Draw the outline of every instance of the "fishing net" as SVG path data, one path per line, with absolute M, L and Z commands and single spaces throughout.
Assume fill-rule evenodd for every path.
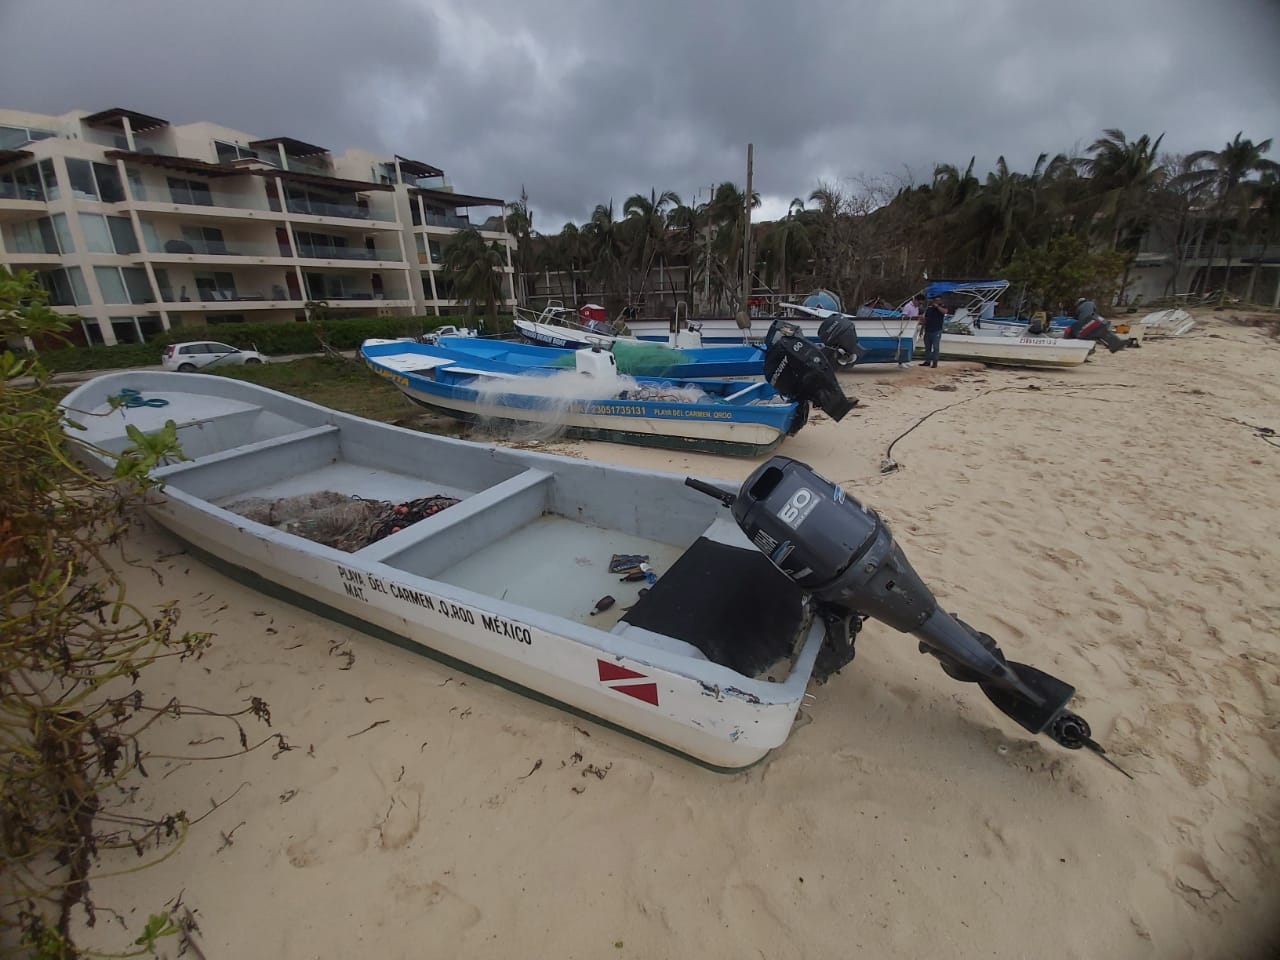
M 360 498 L 329 491 L 321 491 L 280 498 L 251 497 L 229 504 L 225 509 L 251 520 L 348 553 L 358 550 L 459 502 L 457 498 L 439 495 L 398 503 Z
M 624 374 L 647 376 L 666 376 L 675 366 L 691 362 L 687 353 L 657 342 L 634 342 L 616 341 L 612 348 L 618 371 Z M 575 365 L 575 354 L 570 351 L 555 360 L 553 366 L 571 368 Z

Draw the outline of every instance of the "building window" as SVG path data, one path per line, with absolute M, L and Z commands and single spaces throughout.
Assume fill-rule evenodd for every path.
M 214 255 L 227 255 L 228 253 L 221 228 L 187 225 L 182 225 L 181 230 L 184 241 L 191 246 L 193 252 L 201 254 Z
M 28 143 L 57 136 L 57 132 L 33 128 L 4 125 L 0 125 L 0 149 L 17 149 Z
M 64 254 L 74 252 L 74 246 L 69 234 L 65 215 L 59 214 L 52 217 L 45 217 L 29 221 L 15 223 L 10 230 L 10 241 L 13 245 L 14 252 L 29 253 Z
M 56 200 L 59 196 L 58 184 L 52 160 L 46 159 L 36 163 L 0 173 L 0 198 L 9 199 L 44 201 Z
M 145 269 L 138 267 L 108 267 L 98 266 L 93 269 L 106 304 L 132 304 L 151 303 L 155 301 Z
M 76 158 L 67 158 L 66 162 L 71 192 L 75 198 L 83 200 L 99 200 L 99 195 L 93 172 L 93 164 L 89 161 Z
M 81 306 L 90 304 L 90 300 L 79 267 L 71 267 L 38 272 L 37 277 L 40 283 L 50 295 L 49 304 L 53 306 Z
M 215 140 L 214 144 L 218 163 L 227 163 L 247 159 L 260 159 L 258 152 L 249 148 L 230 143 Z
M 212 273 L 198 273 L 193 276 L 199 299 L 204 302 L 233 301 L 238 299 L 238 295 L 233 274 L 229 272 L 216 272 Z
M 209 185 L 202 182 L 179 178 L 169 177 L 167 181 L 172 200 L 176 203 L 209 206 L 213 207 L 214 203 Z
M 314 258 L 350 258 L 353 254 L 348 248 L 347 238 L 341 236 L 320 234 L 304 231 L 295 231 L 294 235 L 297 244 L 298 256 Z
M 81 227 L 85 235 L 88 252 L 126 255 L 139 252 L 139 247 L 131 220 L 126 217 L 107 216 L 81 213 L 80 218 Z
M 92 166 L 98 189 L 98 194 L 103 202 L 115 203 L 124 201 L 125 197 L 117 168 L 113 164 L 95 163 Z

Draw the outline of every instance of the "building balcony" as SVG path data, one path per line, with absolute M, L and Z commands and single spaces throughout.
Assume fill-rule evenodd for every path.
M 277 264 L 294 258 L 287 245 L 272 241 L 239 241 L 235 240 L 194 242 L 183 239 L 152 240 L 148 242 L 148 257 L 154 261 L 210 264 L 251 262 Z
M 300 245 L 298 257 L 304 267 L 324 266 L 329 265 L 340 268 L 403 268 L 406 264 L 398 246 L 394 248 L 386 247 L 311 247 Z
M 283 309 L 301 309 L 306 301 L 299 299 L 289 299 L 288 293 L 278 296 L 282 291 L 263 292 L 255 289 L 225 288 L 205 288 L 197 290 L 195 297 L 183 299 L 166 290 L 162 290 L 163 302 L 167 309 L 178 312 L 192 311 L 197 312 L 225 312 L 230 309 L 238 310 Z
M 394 211 L 383 210 L 365 205 L 336 202 L 327 202 L 305 199 L 289 198 L 286 203 L 286 207 L 292 219 L 306 223 L 323 224 L 335 221 L 359 221 L 362 227 L 378 229 L 399 229 L 398 219 Z M 278 204 L 273 200 L 271 205 L 278 208 Z
M 473 228 L 478 229 L 477 225 L 473 224 L 469 218 L 455 215 L 427 212 L 422 227 L 441 227 L 453 230 L 461 230 Z
M 27 267 L 44 266 L 61 266 L 64 258 L 62 254 L 58 253 L 22 251 L 14 251 L 10 250 L 0 255 L 0 263 L 14 269 L 23 269 Z
M 49 211 L 48 205 L 44 200 L 0 197 L 0 223 L 7 222 L 15 222 L 48 215 Z
M 126 209 L 130 207 L 139 213 L 175 216 L 226 219 L 244 219 L 275 223 L 282 222 L 281 215 L 268 207 L 265 200 L 259 203 L 255 198 L 243 196 L 225 195 L 215 196 L 216 202 L 193 201 L 189 198 L 179 201 L 159 199 L 135 199 L 132 204 L 124 204 Z

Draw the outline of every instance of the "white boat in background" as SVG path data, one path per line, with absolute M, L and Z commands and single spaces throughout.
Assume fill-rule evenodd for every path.
M 1157 311 L 1145 315 L 1137 325 L 1145 331 L 1145 335 L 1151 337 L 1182 336 L 1195 327 L 1197 321 L 1186 311 L 1179 308 L 1171 308 Z
M 841 311 L 803 304 L 778 302 L 775 313 L 749 316 L 750 327 L 744 331 L 733 317 L 694 317 L 688 325 L 700 335 L 702 344 L 708 346 L 758 342 L 764 339 L 775 320 L 784 318 L 796 324 L 807 339 L 819 341 L 818 330 L 824 320 L 832 316 L 846 316 Z M 847 315 L 854 323 L 859 344 L 865 352 L 859 363 L 902 363 L 910 360 L 916 325 L 915 319 L 894 315 L 857 316 Z M 626 320 L 626 325 L 631 334 L 643 341 L 666 341 L 670 332 L 670 321 L 652 318 Z
M 973 335 L 942 333 L 939 353 L 942 359 L 975 361 L 991 365 L 1031 368 L 1061 368 L 1078 366 L 1086 361 L 1095 348 L 1095 341 L 1038 336 Z M 916 346 L 915 354 L 917 358 L 924 356 L 922 343 Z

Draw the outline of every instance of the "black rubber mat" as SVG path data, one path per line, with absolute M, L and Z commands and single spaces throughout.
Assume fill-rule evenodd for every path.
M 694 644 L 711 660 L 752 678 L 780 659 L 790 656 L 803 623 L 803 593 L 757 550 L 735 547 L 700 537 L 622 618 L 625 623 Z

